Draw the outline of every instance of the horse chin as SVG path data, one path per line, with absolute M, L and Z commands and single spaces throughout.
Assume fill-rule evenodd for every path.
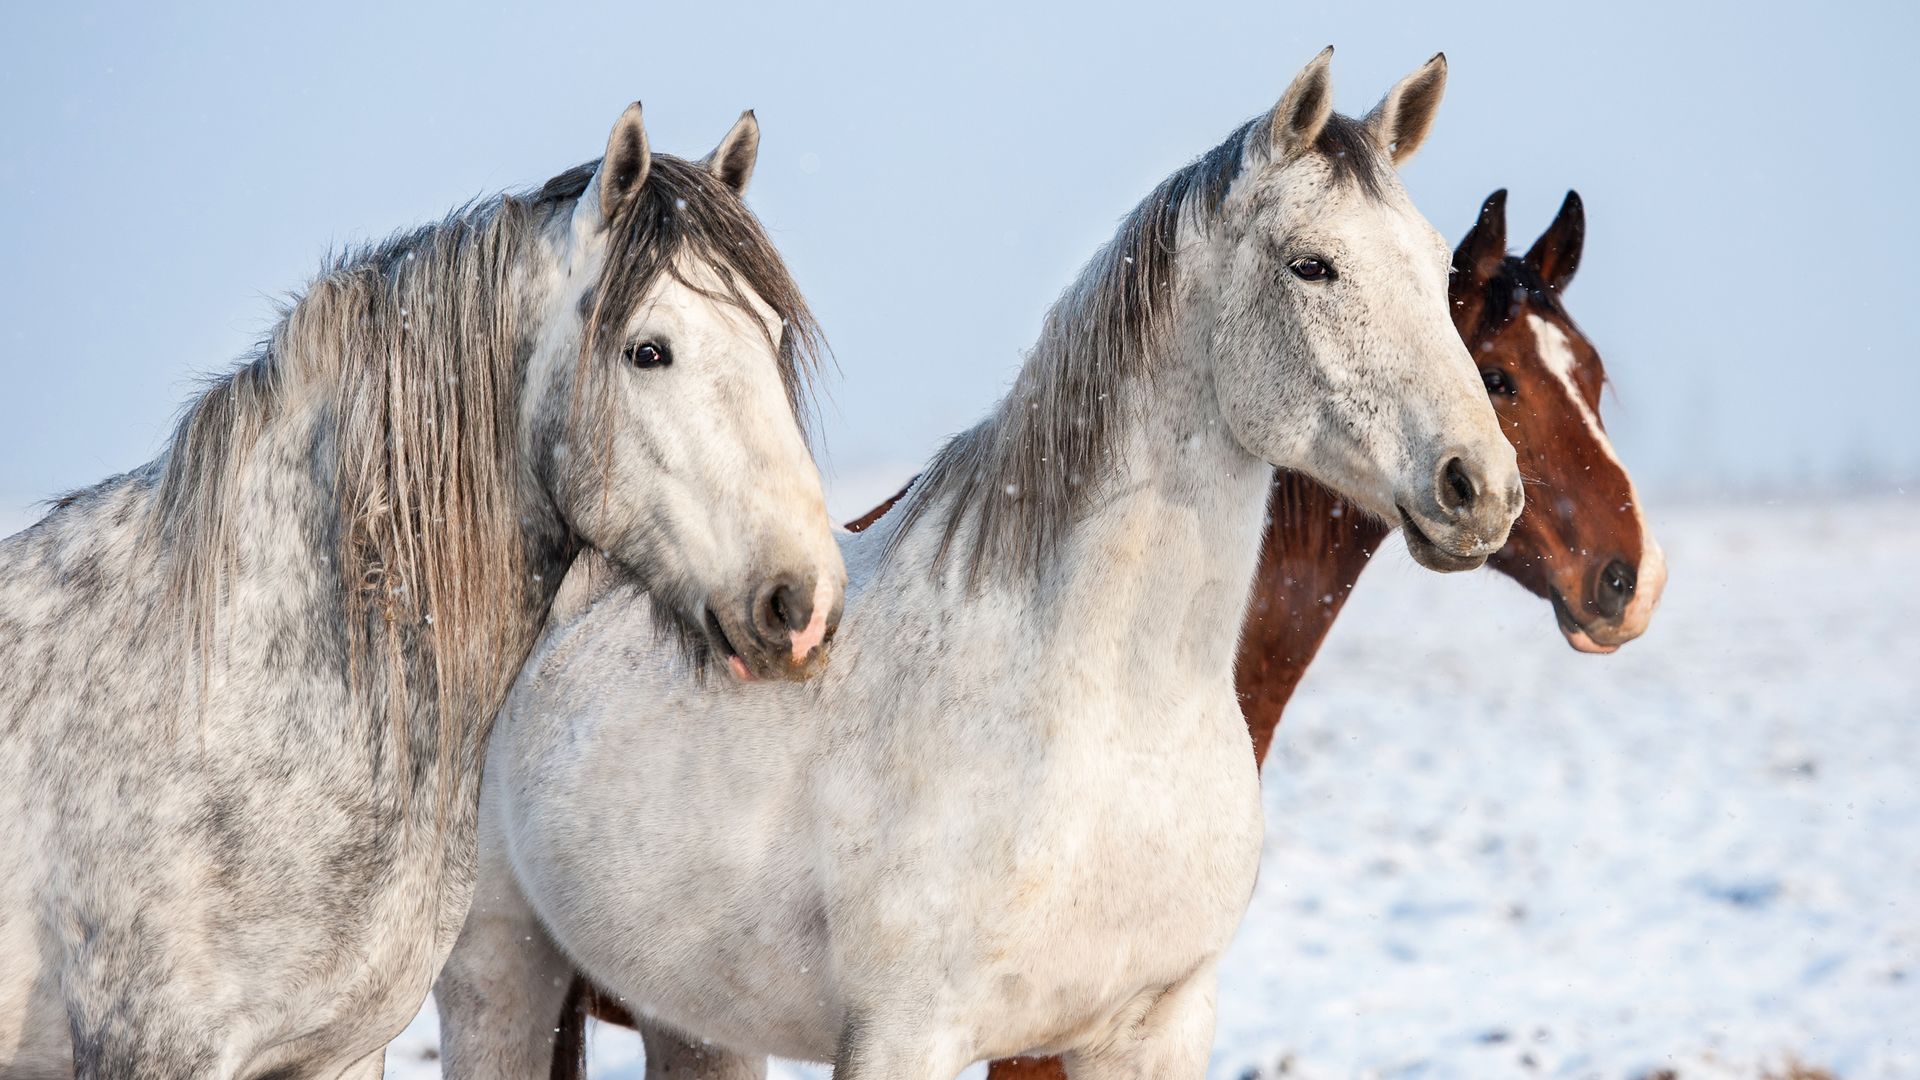
M 725 624 L 713 607 L 708 607 L 704 614 L 706 655 L 718 658 L 731 675 L 739 682 L 753 682 L 769 676 L 759 669 L 761 665 L 750 664 L 744 654 L 734 645 L 734 635 L 729 634 Z
M 791 654 L 776 655 L 767 650 L 754 647 L 754 639 L 720 616 L 709 606 L 704 617 L 705 652 L 708 656 L 719 660 L 735 681 L 745 683 L 768 681 L 804 681 L 819 673 L 826 665 L 829 649 L 823 641 L 796 660 Z
M 647 595 L 658 640 L 673 645 L 698 678 L 704 679 L 722 669 L 735 681 L 746 683 L 774 680 L 805 681 L 826 668 L 838 608 L 832 588 L 823 577 L 815 598 L 818 617 L 790 641 L 790 652 L 765 647 L 738 618 L 720 613 L 739 610 L 744 603 L 723 594 L 704 593 L 692 580 L 662 571 L 656 560 L 628 562 L 608 551 L 597 549 L 608 565 L 625 581 Z
M 1563 633 L 1570 646 L 1579 652 L 1592 655 L 1607 655 L 1617 652 L 1621 646 L 1615 645 L 1602 645 L 1596 642 L 1583 631 L 1566 632 L 1563 627 Z
M 1445 551 L 1423 531 L 1404 508 L 1399 508 L 1403 534 L 1409 553 L 1418 564 L 1430 570 L 1441 572 L 1459 572 L 1477 569 L 1486 563 L 1488 554 L 1462 556 Z
M 1554 587 L 1549 594 L 1558 626 L 1569 645 L 1578 652 L 1591 655 L 1607 655 L 1619 651 L 1620 643 L 1604 644 L 1596 640 L 1586 628 L 1576 620 L 1559 589 Z

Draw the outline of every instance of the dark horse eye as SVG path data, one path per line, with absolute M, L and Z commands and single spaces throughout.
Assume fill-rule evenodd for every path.
M 1482 369 L 1481 374 L 1486 390 L 1491 394 L 1496 394 L 1510 398 L 1515 397 L 1516 389 L 1511 378 L 1504 370 L 1497 368 Z
M 650 341 L 641 343 L 628 345 L 624 351 L 624 359 L 635 367 L 646 369 L 669 366 L 672 362 L 670 353 L 665 346 Z
M 1335 279 L 1336 275 L 1331 265 L 1318 257 L 1308 256 L 1294 260 L 1290 265 L 1290 269 L 1300 279 L 1308 281 L 1322 281 Z

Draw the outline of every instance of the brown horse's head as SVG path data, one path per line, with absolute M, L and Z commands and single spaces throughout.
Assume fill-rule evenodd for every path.
M 1584 652 L 1610 652 L 1645 631 L 1666 580 L 1665 559 L 1648 526 L 1630 477 L 1613 451 L 1598 414 L 1605 373 L 1599 355 L 1562 306 L 1561 296 L 1578 266 L 1584 237 L 1584 212 L 1578 193 L 1569 192 L 1555 220 L 1523 258 L 1510 257 L 1506 251 L 1505 190 L 1489 196 L 1475 225 L 1455 252 L 1450 297 L 1455 324 L 1473 355 L 1528 483 L 1526 506 L 1505 546 L 1489 563 L 1552 603 L 1568 643 Z

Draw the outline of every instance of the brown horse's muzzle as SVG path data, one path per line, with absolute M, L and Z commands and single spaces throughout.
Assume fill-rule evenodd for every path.
M 1666 583 L 1666 569 L 1663 551 L 1648 538 L 1637 567 L 1621 558 L 1612 559 L 1590 571 L 1576 607 L 1559 587 L 1552 588 L 1551 597 L 1558 623 L 1569 644 L 1579 652 L 1609 654 L 1646 631 Z

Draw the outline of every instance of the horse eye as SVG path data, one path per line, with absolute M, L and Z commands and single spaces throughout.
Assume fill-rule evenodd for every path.
M 1294 260 L 1290 265 L 1290 269 L 1300 279 L 1308 281 L 1319 281 L 1334 280 L 1336 275 L 1331 265 L 1319 257 L 1307 256 Z
M 623 353 L 625 360 L 637 368 L 648 369 L 668 366 L 672 363 L 670 351 L 663 345 L 649 341 L 626 346 Z
M 1491 394 L 1496 394 L 1510 398 L 1515 397 L 1516 389 L 1509 375 L 1504 370 L 1497 368 L 1482 369 L 1481 374 L 1486 390 Z

